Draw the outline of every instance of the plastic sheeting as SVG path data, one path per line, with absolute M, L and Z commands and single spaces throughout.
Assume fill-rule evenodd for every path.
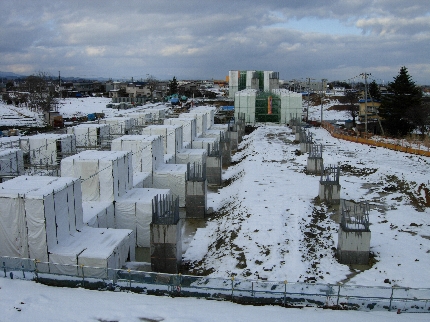
M 133 174 L 131 152 L 121 151 L 103 151 L 87 150 L 77 154 L 63 159 L 61 163 L 61 176 L 78 177 L 82 179 L 82 199 L 85 201 L 113 201 L 122 195 L 133 186 Z
M 136 188 L 130 190 L 115 203 L 115 214 L 116 228 L 129 229 L 133 230 L 135 232 L 136 240 L 136 246 L 141 247 L 150 247 L 150 224 L 152 221 L 152 201 L 156 195 L 170 196 L 171 193 L 169 189 L 158 189 Z
M 110 118 L 100 119 L 100 124 L 108 124 L 109 126 L 109 130 L 111 135 L 120 135 L 129 134 L 129 131 L 132 129 L 133 125 L 133 118 L 129 117 L 114 117 Z
M 83 218 L 84 224 L 90 227 L 97 228 L 115 228 L 114 211 L 114 206 L 113 202 L 83 202 Z
M 197 113 L 203 113 L 205 114 L 207 119 L 206 121 L 206 125 L 207 125 L 206 129 L 210 129 L 213 124 L 214 126 L 214 119 L 216 108 L 215 106 L 198 106 L 189 111 L 190 114 Z
M 182 149 L 183 145 L 183 134 L 181 125 L 152 125 L 142 129 L 142 135 L 158 135 L 162 136 L 163 140 L 163 144 L 164 154 L 170 154 L 175 155 L 178 150 Z
M 0 255 L 5 256 L 27 257 L 44 261 L 48 261 L 48 251 L 62 240 L 77 233 L 77 230 L 82 229 L 83 223 L 80 189 L 80 180 L 73 178 L 63 178 L 43 176 L 21 176 L 0 184 Z
M 238 113 L 245 113 L 245 122 L 253 124 L 255 123 L 255 111 L 256 97 L 257 91 L 253 89 L 249 89 L 247 90 L 243 90 L 235 93 L 234 101 L 235 111 L 235 118 L 238 119 Z
M 135 261 L 135 252 L 134 248 L 135 240 L 134 232 L 126 229 L 111 229 L 84 227 L 81 232 L 59 243 L 51 252 L 49 256 L 50 265 L 49 266 L 51 273 L 78 275 L 83 275 L 86 277 L 94 277 L 103 278 L 110 277 L 107 269 L 117 269 L 122 267 L 127 260 Z M 88 266 L 90 267 L 79 267 L 80 265 Z
M 205 149 L 182 149 L 184 150 L 180 150 L 177 154 L 176 160 L 177 164 L 184 164 L 191 163 L 206 164 L 207 154 L 207 150 Z
M 10 176 L 16 176 L 24 174 L 24 167 L 23 154 L 22 150 L 18 149 L 8 149 L 4 150 L 0 150 L 0 182 L 10 179 Z
M 75 136 L 71 134 L 40 134 L 38 135 L 30 136 L 28 140 L 29 142 L 30 156 L 30 160 L 31 164 L 36 165 L 54 165 L 59 164 L 57 160 L 62 158 L 63 155 L 68 155 L 76 153 L 76 147 Z
M 175 197 L 179 197 L 179 207 L 185 207 L 186 182 L 187 172 L 187 165 L 183 164 L 166 164 L 160 169 L 156 170 L 153 174 L 153 187 L 163 189 L 170 189 L 173 196 Z
M 154 172 L 160 165 L 164 164 L 163 149 L 163 138 L 159 135 L 128 135 L 116 139 L 112 141 L 111 148 L 112 151 L 128 151 L 132 153 L 132 158 L 133 172 Z
M 196 136 L 198 137 L 202 135 L 206 130 L 208 128 L 207 123 L 207 117 L 206 113 L 200 113 L 196 112 L 194 113 L 183 113 L 179 115 L 179 118 L 194 118 L 196 121 Z
M 134 172 L 133 177 L 133 181 L 134 185 L 133 188 L 152 188 L 152 172 Z
M 194 138 L 196 138 L 197 134 L 197 126 L 196 119 L 193 117 L 185 113 L 184 115 L 188 116 L 189 117 L 184 117 L 165 119 L 164 122 L 165 125 L 182 125 L 183 139 L 183 145 L 185 149 L 185 142 L 187 142 L 191 143 Z
M 302 111 L 302 94 L 300 93 L 292 92 L 285 89 L 275 89 L 271 91 L 277 95 L 281 97 L 281 123 L 288 124 L 292 117 L 301 117 Z
M 95 148 L 101 146 L 103 141 L 109 137 L 109 125 L 105 124 L 100 124 L 85 123 L 75 126 L 67 128 L 67 134 L 74 134 L 76 139 L 76 146 L 80 148 L 89 147 Z
M 219 139 L 208 137 L 210 138 L 198 138 L 194 139 L 192 145 L 194 150 L 195 149 L 205 149 L 207 150 L 209 144 L 210 149 L 214 149 L 213 148 L 216 143 L 219 143 Z

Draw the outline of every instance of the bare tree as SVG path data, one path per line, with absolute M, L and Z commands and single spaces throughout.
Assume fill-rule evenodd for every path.
M 35 75 L 28 76 L 25 81 L 27 86 L 28 94 L 28 99 L 30 103 L 30 107 L 39 111 L 48 112 L 55 109 L 57 104 L 57 100 L 54 96 L 49 89 L 49 81 L 50 77 L 44 72 L 40 72 Z
M 151 99 L 153 99 L 153 94 L 155 90 L 158 83 L 158 80 L 152 75 L 147 75 L 147 77 L 145 81 L 146 82 L 146 86 L 150 92 Z
M 356 125 L 356 119 L 359 114 L 358 99 L 358 97 L 357 92 L 351 91 L 347 91 L 345 95 L 345 98 L 348 103 L 347 113 L 349 117 L 350 116 L 351 116 L 353 123 L 353 127 L 357 126 Z

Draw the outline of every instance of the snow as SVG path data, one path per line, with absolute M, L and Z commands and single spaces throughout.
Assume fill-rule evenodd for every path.
M 33 282 L 0 278 L 0 321 L 24 322 L 29 321 L 110 321 L 126 322 L 139 321 L 217 321 L 279 321 L 288 320 L 305 322 L 310 321 L 340 321 L 359 322 L 366 320 L 382 322 L 409 321 L 428 321 L 428 314 L 411 314 L 380 311 L 365 312 L 349 311 L 337 311 L 312 308 L 293 309 L 274 306 L 245 306 L 223 301 L 211 301 L 202 299 L 162 297 L 121 292 L 110 292 L 92 291 L 79 288 L 75 289 L 44 286 Z

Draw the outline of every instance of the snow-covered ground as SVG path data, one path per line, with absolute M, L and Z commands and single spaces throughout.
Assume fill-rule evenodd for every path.
M 9 322 L 46 321 L 44 322 L 61 321 L 67 322 L 74 321 L 84 322 L 89 321 L 133 322 L 144 321 L 150 322 L 163 321 L 177 322 L 182 321 L 208 322 L 229 321 L 313 321 L 328 322 L 348 320 L 350 322 L 360 322 L 364 320 L 383 322 L 406 321 L 428 321 L 428 314 L 412 314 L 381 311 L 364 312 L 350 311 L 337 311 L 312 308 L 290 309 L 274 306 L 246 306 L 220 301 L 212 301 L 203 299 L 181 298 L 173 298 L 121 292 L 106 292 L 44 286 L 33 282 L 9 279 L 0 277 L 0 321 Z
M 352 270 L 336 261 L 334 248 L 337 244 L 337 229 L 336 216 L 338 210 L 315 202 L 319 187 L 319 176 L 305 174 L 307 154 L 296 155 L 299 144 L 294 143 L 294 136 L 289 128 L 280 126 L 264 126 L 257 129 L 241 143 L 241 151 L 234 155 L 233 160 L 239 162 L 225 171 L 224 178 L 233 180 L 229 185 L 208 196 L 208 203 L 219 215 L 208 220 L 207 227 L 198 230 L 185 255 L 185 259 L 195 263 L 197 272 L 210 272 L 212 276 L 230 276 L 234 274 L 241 277 L 260 278 L 276 281 L 302 282 L 314 278 L 320 283 L 346 282 L 352 284 L 374 286 L 430 287 L 430 275 L 426 273 L 430 263 L 430 193 L 429 158 L 334 139 L 323 129 L 311 127 L 316 143 L 324 145 L 323 159 L 325 165 L 339 165 L 341 169 L 341 198 L 357 202 L 368 201 L 370 205 L 371 250 L 375 255 L 376 264 L 364 271 Z M 307 237 L 313 233 L 317 236 L 311 238 Z

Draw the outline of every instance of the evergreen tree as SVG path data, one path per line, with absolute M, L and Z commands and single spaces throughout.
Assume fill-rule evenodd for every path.
M 170 95 L 177 94 L 178 94 L 178 83 L 175 76 L 174 76 L 172 81 L 170 81 L 169 88 L 169 93 Z
M 383 96 L 379 111 L 379 115 L 384 119 L 384 127 L 388 133 L 394 136 L 404 136 L 412 131 L 416 127 L 411 116 L 411 112 L 421 105 L 422 92 L 420 88 L 412 81 L 410 76 L 406 67 L 401 67 L 399 74 L 394 78 L 394 82 L 388 84 L 388 88 L 389 94 Z
M 369 85 L 368 90 L 369 96 L 374 100 L 380 100 L 381 96 L 381 95 L 378 84 L 377 84 L 375 80 L 373 80 Z

